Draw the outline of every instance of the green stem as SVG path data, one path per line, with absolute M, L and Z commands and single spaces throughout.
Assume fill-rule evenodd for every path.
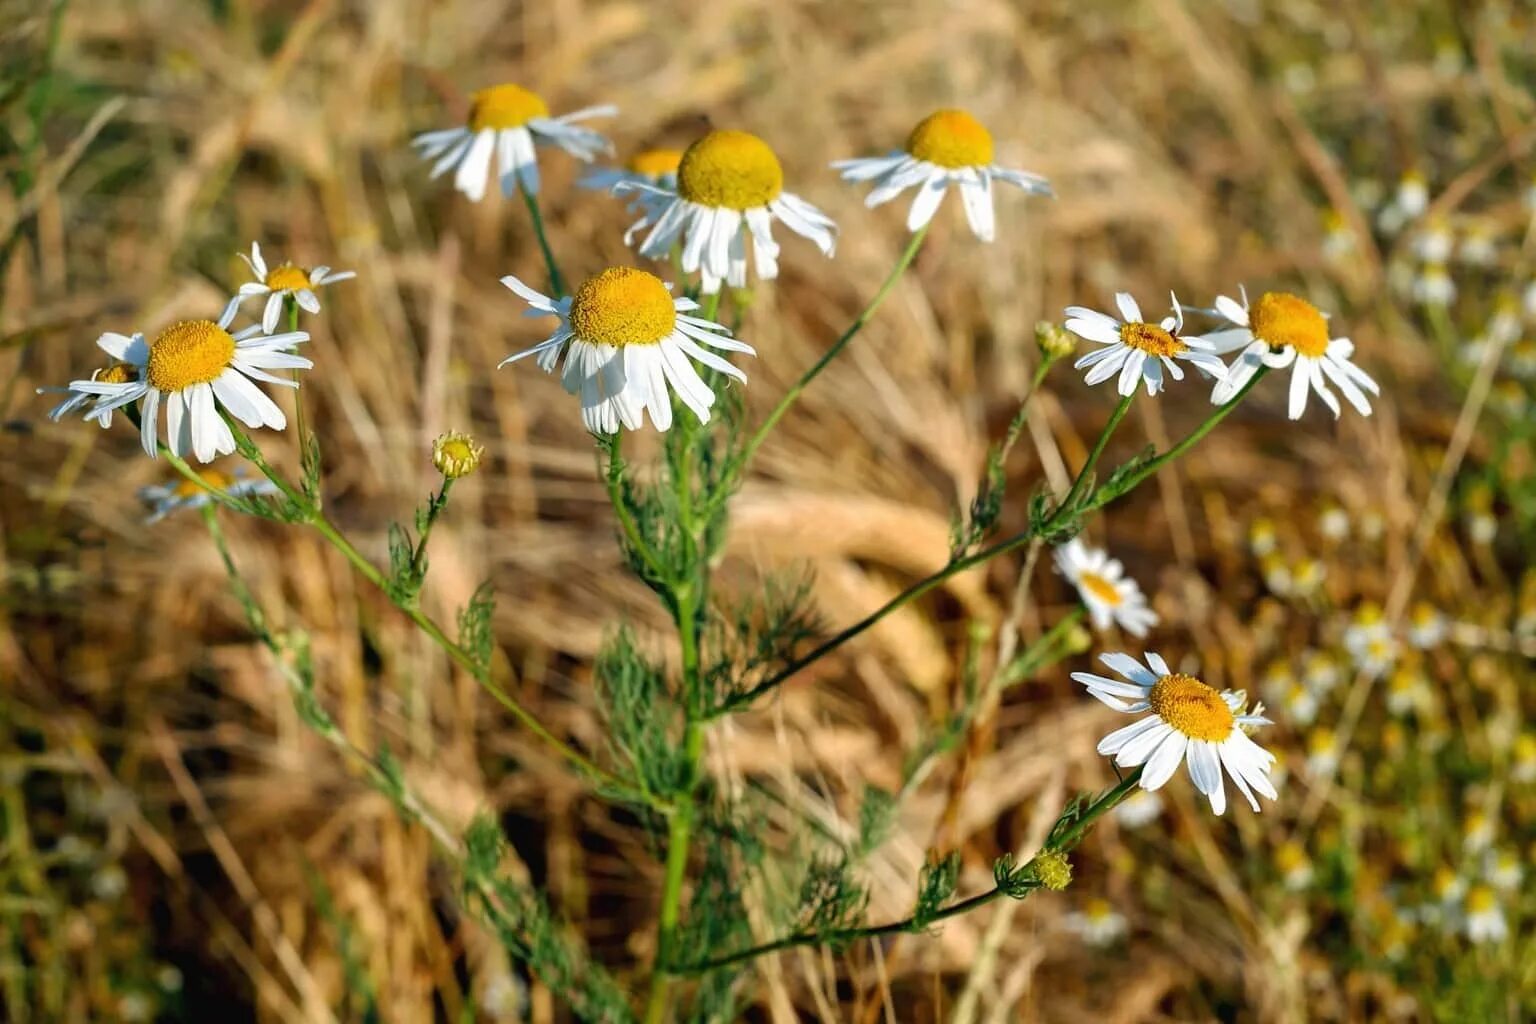
M 787 392 L 743 448 L 737 462 L 743 472 L 748 465 L 768 435 L 808 386 L 840 353 L 872 318 L 905 270 L 911 265 L 929 230 L 928 225 L 913 234 L 906 248 L 877 292 L 852 323 L 822 356 Z
M 1008 427 L 1001 449 L 1001 461 L 1005 463 L 1008 455 L 1022 433 L 1023 428 L 1027 421 L 1029 409 L 1046 375 L 1056 360 L 1050 356 L 1043 357 L 1033 373 L 1029 392 L 1025 395 Z
M 934 923 L 978 909 L 1007 894 L 1007 889 L 999 885 L 986 892 L 970 897 L 919 920 L 915 915 L 882 925 L 798 932 L 764 944 L 733 953 L 699 961 L 676 968 L 679 974 L 698 974 L 752 960 L 764 955 L 800 946 L 835 944 L 841 946 L 857 940 L 919 931 Z M 1097 799 L 1067 831 L 1053 835 L 1047 850 L 1057 852 L 1071 849 L 1099 817 L 1111 810 L 1129 796 L 1141 777 L 1142 769 L 1137 769 Z M 1035 862 L 1034 858 L 1015 873 L 1028 877 Z
M 623 492 L 622 481 L 623 462 L 622 457 L 623 430 L 612 436 L 609 464 L 604 471 L 605 485 L 609 498 L 627 542 L 658 581 L 666 581 L 669 577 L 659 557 L 643 535 Z
M 1025 545 L 1038 536 L 1047 536 L 1075 513 L 1070 503 L 1079 495 L 1113 428 L 1124 415 L 1130 400 L 1122 399 L 1065 499 L 1044 523 L 1021 531 L 971 555 L 952 561 L 937 572 L 912 584 L 882 606 L 852 625 L 843 629 L 805 655 L 796 659 L 757 686 L 724 702 L 709 712 L 712 718 L 751 703 L 774 689 L 806 667 L 860 635 L 905 605 L 931 591 L 952 577 Z M 1242 390 L 1175 446 L 1119 481 L 1112 494 L 1102 490 L 1095 492 L 1078 512 L 1094 510 L 1131 491 L 1164 464 L 1188 451 L 1235 408 L 1266 372 L 1262 367 Z
M 699 314 L 702 319 L 714 322 L 718 322 L 717 318 L 722 300 L 723 292 L 718 290 L 714 293 L 704 296 Z
M 290 373 L 295 386 L 295 429 L 302 456 L 307 460 L 309 441 L 305 421 L 303 391 L 300 385 L 300 369 L 294 368 Z M 291 293 L 284 301 L 287 310 L 289 332 L 299 331 L 300 307 Z
M 1123 396 L 1117 404 L 1084 464 L 1059 507 L 1059 511 L 1068 513 L 1075 505 L 1092 478 L 1092 472 L 1116 428 L 1127 413 L 1135 395 L 1134 390 L 1131 395 Z
M 440 514 L 446 506 L 453 479 L 445 476 L 442 481 L 442 487 L 430 498 L 425 522 L 413 554 L 410 572 L 412 581 L 419 586 L 424 578 L 425 556 L 431 531 Z
M 537 197 L 519 182 L 519 190 L 529 211 L 532 225 L 546 264 L 553 296 L 559 299 L 567 294 L 566 284 L 547 238 L 545 226 Z

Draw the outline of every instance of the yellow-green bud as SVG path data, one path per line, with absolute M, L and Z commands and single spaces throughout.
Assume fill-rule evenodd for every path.
M 1070 885 L 1072 878 L 1072 869 L 1070 861 L 1064 853 L 1054 850 L 1043 850 L 1033 858 L 1033 875 L 1044 887 L 1053 891 L 1062 891 Z
M 1064 647 L 1069 654 L 1081 654 L 1089 650 L 1092 644 L 1092 635 L 1082 624 L 1075 624 L 1069 629 L 1065 638 Z
M 1075 337 L 1062 326 L 1046 321 L 1041 321 L 1035 325 L 1035 338 L 1041 354 L 1048 360 L 1057 360 L 1071 355 L 1075 348 Z
M 485 450 L 468 435 L 455 431 L 450 431 L 434 440 L 432 451 L 433 464 L 446 479 L 452 480 L 472 473 L 478 466 Z

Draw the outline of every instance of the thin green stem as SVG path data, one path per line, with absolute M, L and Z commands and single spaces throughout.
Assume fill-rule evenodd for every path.
M 605 487 L 627 542 L 657 579 L 665 581 L 669 577 L 659 557 L 643 535 L 623 492 L 622 481 L 622 450 L 623 430 L 612 436 L 609 466 L 604 468 Z
M 295 430 L 300 446 L 301 456 L 307 460 L 309 441 L 305 419 L 303 390 L 300 386 L 300 371 L 297 367 L 291 370 L 291 377 L 295 385 Z M 291 293 L 284 301 L 288 316 L 288 328 L 290 332 L 299 332 L 300 307 Z
M 1060 509 L 1069 510 L 1073 508 L 1091 479 L 1093 471 L 1111 436 L 1128 411 L 1135 396 L 1134 390 L 1130 395 L 1123 396 L 1117 404 L 1084 464 L 1060 505 Z
M 940 921 L 968 913 L 1009 894 L 1008 889 L 997 884 L 993 889 L 968 898 L 920 919 L 914 915 L 884 925 L 797 932 L 759 946 L 677 967 L 680 974 L 698 974 L 752 960 L 764 955 L 800 946 L 833 944 L 844 945 L 857 940 L 918 931 Z M 1069 850 L 1076 844 L 1096 820 L 1127 798 L 1140 780 L 1142 769 L 1137 768 L 1085 810 L 1068 830 L 1053 835 L 1047 850 L 1057 852 Z M 1016 876 L 1030 877 L 1036 859 L 1017 869 Z
M 432 529 L 440 514 L 446 506 L 453 479 L 445 476 L 440 489 L 430 498 L 425 521 L 413 553 L 410 572 L 412 580 L 420 583 L 424 577 L 425 559 L 428 542 Z
M 904 272 L 912 263 L 928 232 L 930 226 L 925 226 L 913 234 L 906 248 L 879 289 L 852 323 L 821 357 L 786 393 L 742 449 L 738 462 L 741 472 L 745 470 L 768 435 L 808 386 L 841 352 L 872 318 Z
M 723 291 L 717 290 L 716 292 L 704 296 L 699 314 L 702 319 L 717 322 L 723 295 Z
M 1023 428 L 1027 421 L 1029 409 L 1046 375 L 1056 360 L 1048 356 L 1043 357 L 1033 373 L 1029 392 L 1025 395 L 1007 429 L 1001 449 L 1001 461 L 1005 463 L 1008 455 L 1022 433 Z
M 529 211 L 531 222 L 547 268 L 551 288 L 555 299 L 567 295 L 566 284 L 548 240 L 540 206 L 537 197 L 519 182 L 519 190 Z

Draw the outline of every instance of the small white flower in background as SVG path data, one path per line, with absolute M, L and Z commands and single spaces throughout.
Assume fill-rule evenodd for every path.
M 1528 339 L 1515 342 L 1509 349 L 1506 358 L 1508 369 L 1512 376 L 1525 381 L 1536 380 L 1536 339 Z
M 1101 898 L 1091 898 L 1084 903 L 1082 910 L 1071 911 L 1063 917 L 1063 924 L 1066 929 L 1081 938 L 1086 945 L 1095 948 L 1104 948 L 1112 945 L 1125 936 L 1127 929 L 1126 917 L 1116 911 L 1109 902 Z
M 72 385 L 67 387 L 40 387 L 36 389 L 38 394 L 66 394 L 66 399 L 47 413 L 50 420 L 56 422 L 65 416 L 76 412 L 101 397 L 99 392 L 79 389 Z M 115 363 L 110 366 L 93 371 L 89 382 L 104 384 L 131 384 L 138 380 L 140 368 L 124 363 Z M 84 414 L 87 419 L 95 419 L 102 428 L 109 428 L 113 418 L 112 409 L 101 411 L 92 411 Z
M 1274 522 L 1266 517 L 1258 517 L 1250 525 L 1248 537 L 1249 550 L 1256 557 L 1263 557 L 1276 551 L 1278 540 Z
M 1260 559 L 1260 569 L 1266 588 L 1277 597 L 1287 597 L 1293 593 L 1293 582 L 1290 566 L 1279 552 L 1273 552 Z
M 1524 289 L 1522 299 L 1522 305 L 1525 316 L 1529 319 L 1536 319 L 1536 280 L 1532 280 Z
M 976 237 L 986 243 L 996 238 L 992 183 L 998 180 L 1037 195 L 1054 196 L 1047 179 L 1033 173 L 1001 167 L 993 162 L 994 139 L 987 129 L 967 111 L 946 108 L 924 118 L 910 133 L 905 148 L 879 157 L 838 160 L 831 164 L 845 181 L 874 183 L 864 203 L 872 208 L 892 200 L 910 187 L 918 189 L 908 216 L 907 228 L 915 232 L 928 224 L 951 186 L 958 188 L 970 228 Z
M 1339 765 L 1339 752 L 1336 735 L 1331 728 L 1321 727 L 1311 731 L 1308 735 L 1306 765 L 1308 772 L 1315 778 L 1331 777 Z
M 1489 815 L 1480 810 L 1473 810 L 1466 815 L 1462 823 L 1463 847 L 1467 853 L 1475 854 L 1484 852 L 1491 846 L 1495 837 L 1495 823 Z
M 146 486 L 139 490 L 139 499 L 151 507 L 151 512 L 145 523 L 154 523 L 177 510 L 204 507 L 214 500 L 207 490 L 182 477 L 174 483 Z M 243 479 L 238 469 L 233 476 L 216 470 L 206 470 L 199 475 L 209 488 L 233 497 L 244 497 L 260 495 L 274 495 L 280 492 L 278 487 L 266 478 Z
M 1525 732 L 1520 734 L 1515 740 L 1513 745 L 1510 770 L 1510 777 L 1512 781 L 1523 784 L 1536 782 L 1536 733 Z
M 1421 601 L 1415 603 L 1410 612 L 1407 635 L 1411 645 L 1422 650 L 1431 649 L 1440 645 L 1448 635 L 1449 627 L 1446 617 L 1433 605 L 1427 602 Z
M 1396 662 L 1399 648 L 1397 640 L 1392 635 L 1381 608 L 1373 602 L 1365 602 L 1358 609 L 1351 624 L 1347 627 L 1343 636 L 1343 644 L 1352 657 L 1357 669 L 1378 676 L 1390 670 Z
M 1443 264 L 1451 257 L 1454 244 L 1454 236 L 1448 223 L 1440 218 L 1435 218 L 1422 225 L 1414 232 L 1411 245 L 1414 254 L 1421 262 Z
M 1456 253 L 1457 259 L 1464 265 L 1482 268 L 1491 267 L 1497 263 L 1498 257 L 1496 238 L 1490 227 L 1483 222 L 1475 222 L 1467 227 Z
M 121 996 L 118 1002 L 118 1014 L 120 1019 L 128 1024 L 135 1024 L 139 1022 L 151 1020 L 155 1010 L 154 1004 L 147 994 L 140 992 L 130 992 Z
M 1489 404 L 1510 419 L 1521 419 L 1530 407 L 1530 398 L 1523 384 L 1515 380 L 1501 380 L 1493 385 L 1489 399 Z
M 1289 418 L 1298 420 L 1305 410 L 1309 393 L 1315 392 L 1335 415 L 1340 415 L 1339 402 L 1327 385 L 1331 382 L 1361 415 L 1369 415 L 1372 409 L 1364 393 L 1379 394 L 1378 384 L 1351 361 L 1355 346 L 1348 338 L 1330 338 L 1327 320 L 1315 306 L 1297 296 L 1279 292 L 1265 292 L 1250 306 L 1243 290 L 1241 304 L 1227 296 L 1219 296 L 1215 303 L 1218 313 L 1237 327 L 1206 336 L 1214 352 L 1222 354 L 1242 349 L 1241 353 L 1212 391 L 1211 401 L 1220 406 L 1232 400 L 1264 365 L 1276 370 L 1292 366 L 1288 408 Z
M 620 184 L 629 186 L 642 185 L 663 192 L 676 192 L 677 174 L 683 151 L 672 149 L 656 148 L 637 152 L 621 166 L 595 168 L 577 181 L 580 188 L 611 193 Z M 657 192 L 646 190 L 635 193 L 628 207 L 630 213 L 643 216 L 643 223 L 647 223 L 662 212 L 667 201 Z M 625 245 L 633 243 L 633 229 L 625 235 Z
M 1322 245 L 1322 251 L 1325 257 L 1332 262 L 1342 262 L 1353 254 L 1357 248 L 1355 234 L 1343 217 L 1335 210 L 1329 210 L 1324 217 L 1324 239 Z
M 1457 288 L 1444 265 L 1435 263 L 1423 266 L 1414 281 L 1412 292 L 1414 300 L 1422 305 L 1432 307 L 1442 307 L 1448 305 L 1456 299 Z
M 1266 667 L 1260 683 L 1262 692 L 1268 700 L 1278 703 L 1285 699 L 1297 682 L 1296 676 L 1288 662 L 1277 659 Z
M 93 874 L 90 880 L 90 888 L 93 895 L 104 901 L 114 901 L 124 894 L 128 887 L 128 880 L 123 868 L 114 862 L 105 865 Z
M 191 452 L 202 463 L 236 450 L 233 436 L 219 412 L 220 407 L 251 428 L 285 429 L 286 419 L 281 409 L 252 382 L 257 380 L 297 389 L 296 381 L 275 376 L 270 370 L 311 368 L 312 361 L 288 351 L 310 338 L 305 331 L 263 335 L 257 325 L 232 334 L 227 330 L 235 311 L 227 308 L 219 321 L 193 320 L 175 322 L 149 342 L 143 334 L 104 333 L 96 344 L 115 359 L 139 369 L 138 379 L 124 382 L 79 380 L 70 383 L 70 389 L 100 396 L 87 417 L 97 416 L 141 399 L 141 443 L 146 454 L 156 457 L 161 404 L 165 406 L 167 429 L 165 443 L 178 457 Z
M 649 228 L 638 252 L 651 259 L 665 259 L 681 239 L 681 268 L 687 273 L 700 273 L 703 293 L 716 294 L 724 281 L 734 288 L 745 288 L 748 280 L 748 241 L 758 277 L 765 280 L 777 278 L 779 247 L 771 235 L 774 220 L 813 242 L 828 258 L 835 253 L 837 227 L 831 219 L 804 199 L 783 189 L 783 169 L 775 153 L 761 138 L 741 130 L 713 130 L 692 144 L 680 159 L 675 190 L 634 182 L 621 182 L 614 186 L 614 194 L 634 193 L 642 200 L 643 216 L 626 232 L 626 240 Z
M 1323 696 L 1331 692 L 1342 679 L 1342 671 L 1337 658 L 1324 651 L 1312 650 L 1303 657 L 1303 681 L 1316 694 Z
M 1286 840 L 1275 850 L 1274 862 L 1286 889 L 1293 891 L 1303 890 L 1311 884 L 1314 874 L 1311 862 L 1301 844 L 1293 840 Z
M 1319 531 L 1324 538 L 1336 543 L 1348 538 L 1350 528 L 1350 520 L 1347 511 L 1340 505 L 1330 502 L 1324 506 L 1318 517 L 1318 525 Z
M 1104 630 L 1115 624 L 1137 637 L 1145 636 L 1149 628 L 1157 624 L 1159 617 L 1147 604 L 1145 596 L 1135 581 L 1124 575 L 1123 566 L 1102 549 L 1090 548 L 1076 538 L 1056 549 L 1054 555 L 1057 570 L 1073 584 L 1088 610 L 1095 629 Z
M 1326 565 L 1318 559 L 1304 558 L 1295 563 L 1290 570 L 1291 595 L 1304 598 L 1316 596 L 1320 590 L 1326 577 Z
M 269 335 L 277 328 L 285 300 L 290 297 L 305 311 L 316 315 L 322 309 L 314 289 L 356 277 L 354 271 L 335 271 L 324 265 L 306 269 L 287 262 L 269 267 L 261 253 L 259 243 L 253 241 L 250 256 L 240 254 L 257 280 L 242 284 L 226 308 L 225 319 L 230 319 L 248 297 L 267 295 L 261 318 L 262 330 Z
M 1111 813 L 1115 820 L 1127 829 L 1136 829 L 1151 823 L 1161 815 L 1163 808 L 1163 800 L 1158 794 L 1138 788 L 1132 795 L 1116 806 Z
M 1522 310 L 1519 298 L 1511 292 L 1501 292 L 1495 301 L 1495 309 L 1487 324 L 1484 333 L 1489 340 L 1512 342 L 1520 337 L 1522 330 Z
M 1260 809 L 1254 791 L 1272 800 L 1278 797 L 1268 775 L 1275 756 L 1252 741 L 1244 729 L 1272 724 L 1260 714 L 1244 714 L 1245 697 L 1239 693 L 1218 691 L 1192 676 L 1172 672 L 1160 656 L 1147 651 L 1144 664 L 1126 653 L 1106 653 L 1099 660 L 1130 682 L 1124 682 L 1089 673 L 1073 673 L 1071 678 L 1085 685 L 1091 695 L 1113 709 L 1128 714 L 1150 711 L 1149 715 L 1106 736 L 1096 747 L 1101 755 L 1114 755 L 1116 764 L 1124 768 L 1145 766 L 1138 785 L 1151 792 L 1161 788 L 1184 761 L 1197 790 L 1209 798 L 1213 812 L 1220 815 L 1226 808 L 1225 773 L 1256 812 Z
M 504 968 L 491 976 L 482 987 L 479 1000 L 482 1012 L 492 1021 L 519 1021 L 523 1019 L 528 1000 L 526 989 L 521 981 Z
M 1280 703 L 1283 710 L 1289 719 L 1296 724 L 1303 726 L 1310 725 L 1316 718 L 1318 710 L 1318 700 L 1315 694 L 1298 681 L 1287 691 Z
M 1423 674 L 1415 668 L 1405 666 L 1394 671 L 1388 679 L 1386 690 L 1386 704 L 1389 711 L 1397 715 L 1407 715 L 1427 710 L 1433 700 L 1433 692 Z
M 1376 226 L 1381 233 L 1389 237 L 1397 235 L 1409 221 L 1411 217 L 1394 200 L 1383 205 L 1376 214 Z
M 1423 214 L 1428 207 L 1429 197 L 1428 182 L 1419 171 L 1409 171 L 1400 180 L 1394 201 L 1398 208 L 1410 218 L 1415 218 Z
M 156 983 L 163 991 L 169 993 L 179 992 L 183 988 L 184 980 L 181 970 L 174 965 L 167 964 L 160 967 L 155 973 Z
M 1436 868 L 1431 881 L 1431 893 L 1435 903 L 1442 908 L 1450 908 L 1459 903 L 1466 892 L 1466 882 L 1455 870 L 1445 865 L 1441 865 Z
M 1066 330 L 1102 347 L 1077 359 L 1073 365 L 1077 370 L 1092 367 L 1084 378 L 1088 385 L 1095 385 L 1118 375 L 1117 392 L 1124 397 L 1134 395 L 1138 381 L 1143 382 L 1149 395 L 1157 395 L 1164 387 L 1164 368 L 1176 381 L 1184 379 L 1176 360 L 1186 361 L 1211 376 L 1221 379 L 1228 373 L 1225 364 L 1210 351 L 1211 346 L 1204 338 L 1180 336 L 1184 325 L 1183 311 L 1176 297 L 1171 295 L 1173 314 L 1157 323 L 1145 322 L 1138 304 L 1129 293 L 1121 292 L 1114 296 L 1121 319 L 1081 306 L 1068 306 L 1064 312 Z
M 535 146 L 555 145 L 586 163 L 600 153 L 611 152 L 611 144 L 602 134 L 575 123 L 589 118 L 614 116 L 618 109 L 612 105 L 593 106 L 552 118 L 544 98 L 516 84 L 501 84 L 474 92 L 466 126 L 420 134 L 412 142 L 424 159 L 437 160 L 430 173 L 433 179 L 455 168 L 455 188 L 477 203 L 486 194 L 489 174 L 495 166 L 504 195 L 511 196 L 520 185 L 528 194 L 536 194 L 541 186 Z
M 556 300 L 538 292 L 511 275 L 501 282 L 532 306 L 530 314 L 558 316 L 560 324 L 546 341 L 507 358 L 499 366 L 535 355 L 540 368 L 551 373 L 564 353 L 563 387 L 580 398 L 584 426 L 593 433 L 616 433 L 620 428 L 641 429 L 647 411 L 657 431 L 668 431 L 672 422 L 671 389 L 705 423 L 716 396 L 692 364 L 694 360 L 742 383 L 747 379 L 741 370 L 705 347 L 754 355 L 752 347 L 732 338 L 724 326 L 688 314 L 699 307 L 692 299 L 672 297 L 669 286 L 650 273 L 630 268 L 610 268 L 585 281 L 572 296 Z
M 1485 873 L 1489 884 L 1499 891 L 1510 892 L 1518 889 L 1524 877 L 1524 866 L 1521 857 L 1512 851 L 1489 851 L 1485 859 Z
M 1466 896 L 1464 925 L 1467 937 L 1472 943 L 1501 942 L 1508 938 L 1509 929 L 1495 891 L 1488 885 L 1479 884 L 1471 887 Z

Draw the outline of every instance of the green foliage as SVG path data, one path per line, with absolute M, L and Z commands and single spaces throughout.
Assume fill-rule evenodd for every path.
M 858 838 L 855 853 L 861 856 L 866 855 L 882 844 L 893 826 L 897 809 L 896 796 L 889 791 L 875 785 L 867 785 L 860 805 Z
M 488 674 L 494 645 L 494 635 L 492 629 L 492 618 L 495 604 L 493 588 L 488 580 L 478 587 L 458 618 L 459 646 L 469 655 L 480 674 Z
M 335 944 L 341 960 L 346 981 L 342 1006 L 342 1019 L 367 1024 L 376 1024 L 380 1019 L 376 988 L 367 970 L 365 957 L 359 956 L 357 948 L 357 935 L 351 923 L 339 911 L 324 880 L 307 862 L 304 867 L 313 901 L 321 917 L 335 934 Z
M 936 919 L 955 893 L 958 884 L 961 859 L 958 852 L 952 852 L 940 858 L 930 855 L 920 874 L 916 905 L 911 918 L 910 931 L 923 931 Z
M 708 716 L 720 715 L 742 705 L 746 694 L 790 665 L 801 645 L 821 632 L 820 622 L 810 603 L 811 580 L 807 574 L 796 577 L 767 577 L 759 592 L 746 594 L 734 606 L 720 610 L 706 622 L 701 679 Z
M 869 891 L 854 879 L 851 863 L 846 854 L 822 853 L 811 858 L 801 881 L 797 913 L 798 931 L 832 933 L 834 945 L 841 942 L 836 933 L 852 928 L 863 914 L 869 899 Z
M 732 843 L 711 842 L 703 845 L 704 858 L 695 882 L 693 899 L 683 928 L 679 930 L 675 955 L 681 964 L 705 959 L 720 951 L 748 946 L 752 939 L 750 921 L 741 896 L 742 888 L 731 863 Z M 737 983 L 746 965 L 730 965 L 706 971 L 701 975 L 688 1019 L 700 1022 L 730 1022 L 738 1019 Z M 748 832 L 727 818 L 710 823 L 710 831 L 717 835 L 743 836 Z
M 995 443 L 990 446 L 983 478 L 969 506 L 969 514 L 964 516 L 957 512 L 952 518 L 950 532 L 950 560 L 955 561 L 973 552 L 994 530 L 1002 512 L 1005 489 L 1004 461 L 1006 450 L 1002 444 Z
M 668 797 L 683 792 L 693 781 L 680 740 L 683 722 L 676 695 L 671 692 L 662 666 L 646 658 L 637 648 L 631 630 L 621 629 L 606 642 L 599 653 L 595 669 L 598 701 L 607 729 L 609 743 L 617 759 L 627 767 L 646 792 Z

